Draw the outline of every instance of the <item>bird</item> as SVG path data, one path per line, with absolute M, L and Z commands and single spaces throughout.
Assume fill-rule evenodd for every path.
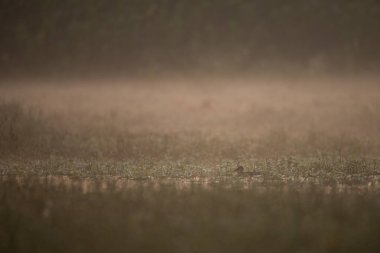
M 244 167 L 240 165 L 232 172 L 235 172 L 237 176 L 245 176 L 247 177 L 260 176 L 263 174 L 261 173 L 256 171 L 254 172 L 246 172 L 244 171 Z

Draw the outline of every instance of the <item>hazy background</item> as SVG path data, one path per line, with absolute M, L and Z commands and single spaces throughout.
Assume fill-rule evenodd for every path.
M 377 74 L 380 64 L 380 2 L 376 0 L 270 0 L 263 1 L 231 0 L 116 0 L 112 1 L 102 0 L 83 1 L 75 0 L 0 0 L 0 73 L 3 78 L 38 78 L 139 77 L 171 75 L 277 75 L 362 75 Z
M 262 155 L 340 151 L 344 149 L 346 153 L 378 154 L 380 145 L 378 140 L 380 120 L 378 115 L 380 91 L 379 79 L 380 55 L 380 2 L 371 0 L 318 0 L 278 0 L 256 1 L 230 0 L 118 0 L 66 1 L 52 0 L 0 1 L 0 69 L 1 73 L 0 102 L 0 127 L 4 153 L 30 154 L 49 154 L 54 150 L 57 155 L 67 156 L 66 150 L 78 150 L 68 153 L 78 157 L 85 150 L 84 157 L 114 157 L 121 159 L 149 156 L 161 157 L 164 152 L 178 157 L 197 152 L 205 157 L 237 157 L 244 153 L 248 157 Z
M 298 252 L 380 252 L 380 71 L 380 0 L 133 0 L 0 0 L 0 252 Z M 244 166 L 244 173 L 236 173 L 237 166 Z

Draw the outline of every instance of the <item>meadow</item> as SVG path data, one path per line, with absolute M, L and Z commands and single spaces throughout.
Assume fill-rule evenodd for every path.
M 378 252 L 380 248 L 378 238 L 380 226 L 380 87 L 377 80 L 304 80 L 288 81 L 287 80 L 207 80 L 129 81 L 125 80 L 62 83 L 4 83 L 0 88 L 0 252 L 248 252 Z M 240 176 L 232 171 L 240 164 L 245 170 L 259 172 L 255 177 Z

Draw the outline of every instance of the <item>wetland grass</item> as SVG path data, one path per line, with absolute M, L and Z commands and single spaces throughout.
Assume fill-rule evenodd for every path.
M 0 87 L 0 187 L 0 252 L 379 252 L 380 215 L 380 93 L 377 85 L 365 88 L 334 86 L 315 88 L 307 85 L 290 90 L 282 85 L 242 85 L 237 89 L 228 85 L 198 87 L 177 85 L 127 86 L 71 87 L 59 89 L 46 86 L 24 87 Z M 234 173 L 237 163 L 242 167 Z M 261 174 L 251 176 L 249 172 Z

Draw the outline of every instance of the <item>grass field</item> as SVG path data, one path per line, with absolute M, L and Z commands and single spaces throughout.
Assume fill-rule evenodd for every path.
M 377 81 L 298 81 L 294 83 L 277 81 L 200 81 L 196 81 L 91 83 L 2 85 L 0 91 L 0 252 L 356 252 L 378 252 L 380 248 L 378 237 L 380 231 L 380 87 Z M 232 172 L 239 165 L 244 166 L 245 170 L 259 172 L 255 177 L 238 176 Z

